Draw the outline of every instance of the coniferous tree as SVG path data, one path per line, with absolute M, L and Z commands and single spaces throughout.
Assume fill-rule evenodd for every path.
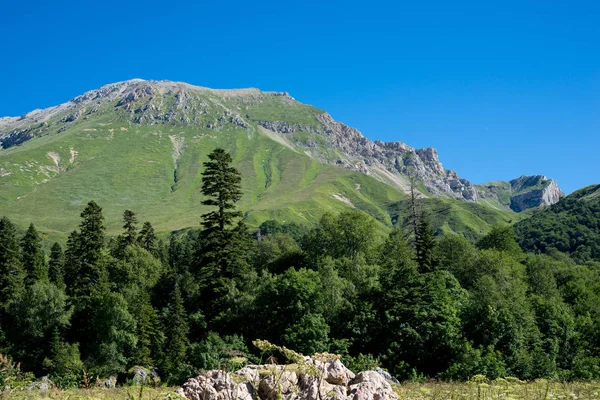
M 234 224 L 235 219 L 242 216 L 241 212 L 235 210 L 237 201 L 241 198 L 241 175 L 232 165 L 232 157 L 222 149 L 217 147 L 209 156 L 209 161 L 204 163 L 205 169 L 202 174 L 202 192 L 207 198 L 201 204 L 218 207 L 217 209 L 202 215 L 202 224 L 205 230 L 200 237 L 199 255 L 197 263 L 200 267 L 199 272 L 199 280 L 204 283 L 213 291 L 217 290 L 214 277 L 229 279 L 240 275 L 247 265 L 249 257 L 248 253 L 242 251 L 247 248 L 245 239 L 248 234 L 244 224 L 240 221 L 234 229 L 229 228 Z
M 19 244 L 16 234 L 16 228 L 7 217 L 0 218 L 0 310 L 18 295 L 23 288 L 23 282 L 25 277 L 25 273 L 20 260 L 19 253 Z
M 149 293 L 145 290 L 141 290 L 138 295 L 133 304 L 134 312 L 132 313 L 136 319 L 136 335 L 138 340 L 134 355 L 134 361 L 137 365 L 148 366 L 153 366 L 155 358 L 158 352 L 159 347 L 164 339 L 164 337 L 160 329 L 158 316 L 152 306 Z
M 79 231 L 75 230 L 69 234 L 64 255 L 65 261 L 63 265 L 64 273 L 64 282 L 66 286 L 67 295 L 73 296 L 76 288 L 76 281 L 78 277 L 79 270 L 81 269 Z
M 64 267 L 65 259 L 64 254 L 61 247 L 59 243 L 55 242 L 52 247 L 50 252 L 48 266 L 48 273 L 50 282 L 54 283 L 57 287 L 64 289 Z
M 20 241 L 22 262 L 27 275 L 26 282 L 30 284 L 36 281 L 44 280 L 48 280 L 48 269 L 41 246 L 41 239 L 34 225 L 31 223 L 26 233 Z
M 139 233 L 137 240 L 140 245 L 145 249 L 156 257 L 158 257 L 158 251 L 159 251 L 156 234 L 152 225 L 150 222 L 146 221 L 143 226 Z
M 123 220 L 124 224 L 123 227 L 125 231 L 123 235 L 123 239 L 125 246 L 131 245 L 136 242 L 137 236 L 137 218 L 134 212 L 130 210 L 126 210 L 123 215 Z
M 90 296 L 92 290 L 105 282 L 107 278 L 103 251 L 105 250 L 105 234 L 104 219 L 101 208 L 95 201 L 90 201 L 81 214 L 82 220 L 79 227 L 79 232 L 73 232 L 70 237 L 68 242 L 67 257 L 67 263 L 70 269 L 69 274 L 72 282 L 66 286 L 75 296 Z
M 203 225 L 207 230 L 211 230 L 216 229 L 222 232 L 229 226 L 233 224 L 234 219 L 242 216 L 241 211 L 235 211 L 235 203 L 242 197 L 241 186 L 241 175 L 235 168 L 231 166 L 232 160 L 231 156 L 221 148 L 217 148 L 208 156 L 210 161 L 203 163 L 205 169 L 202 174 L 202 195 L 209 197 L 202 201 L 202 205 L 215 206 L 219 209 L 202 215 Z
M 163 369 L 172 380 L 176 379 L 179 371 L 178 366 L 185 362 L 188 344 L 188 337 L 189 329 L 183 302 L 178 284 L 176 284 L 172 293 L 165 323 L 166 327 L 165 332 L 166 339 L 165 343 L 163 359 Z
M 429 218 L 426 212 L 422 211 L 419 216 L 419 219 L 417 227 L 417 233 L 415 239 L 415 247 L 416 259 L 420 272 L 430 272 L 436 267 L 436 261 L 434 257 L 434 252 L 436 243 L 433 230 L 430 224 Z

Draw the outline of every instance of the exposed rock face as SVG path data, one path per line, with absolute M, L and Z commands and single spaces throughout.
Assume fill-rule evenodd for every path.
M 520 212 L 530 208 L 551 205 L 557 203 L 564 195 L 557 183 L 553 180 L 541 175 L 525 176 L 506 182 L 492 182 L 476 186 L 481 199 L 490 199 L 498 202 L 516 212 Z
M 229 374 L 222 371 L 209 371 L 185 383 L 178 393 L 191 400 L 227 400 L 231 399 L 252 400 L 256 399 L 267 400 L 318 400 L 322 399 L 355 400 L 359 399 L 398 400 L 389 382 L 378 371 L 366 371 L 355 375 L 350 371 L 338 360 L 324 361 L 306 357 L 304 362 L 285 366 L 277 365 L 247 366 L 235 373 Z
M 532 177 L 522 177 L 510 182 L 512 187 L 519 185 L 529 185 L 532 189 L 521 194 L 515 196 L 511 198 L 510 208 L 516 212 L 519 212 L 534 207 L 551 205 L 557 203 L 564 195 L 557 183 L 553 180 L 549 180 L 544 176 L 534 176 Z M 526 178 L 524 184 L 522 178 Z

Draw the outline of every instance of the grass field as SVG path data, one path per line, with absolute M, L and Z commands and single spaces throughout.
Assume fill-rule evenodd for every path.
M 600 399 L 600 382 L 583 383 L 564 383 L 541 380 L 527 383 L 501 379 L 490 382 L 485 381 L 462 383 L 407 383 L 393 387 L 400 400 L 465 400 L 469 399 L 486 400 L 583 400 Z M 151 400 L 174 399 L 180 398 L 175 392 L 176 388 L 150 388 L 130 387 L 123 387 L 114 389 L 83 389 L 35 391 L 14 391 L 0 394 L 0 399 L 43 399 L 70 400 L 81 399 L 114 400 L 120 399 L 137 400 Z
M 309 128 L 319 123 L 317 117 L 322 111 L 280 95 L 266 95 L 254 89 L 229 92 L 195 89 L 186 93 L 185 107 L 177 105 L 178 97 L 174 94 L 155 93 L 151 96 L 141 97 L 126 108 L 117 100 L 98 104 L 83 117 L 67 124 L 59 116 L 53 117 L 36 137 L 20 145 L 0 150 L 0 216 L 6 215 L 23 231 L 33 221 L 47 243 L 55 240 L 64 243 L 68 235 L 79 224 L 79 215 L 89 200 L 95 200 L 103 209 L 109 236 L 117 235 L 121 229 L 121 215 L 127 209 L 137 212 L 139 221 L 150 221 L 159 234 L 199 226 L 200 216 L 208 210 L 201 203 L 202 164 L 214 147 L 221 147 L 232 154 L 235 167 L 242 173 L 243 197 L 239 204 L 249 226 L 256 226 L 268 219 L 312 225 L 327 211 L 337 212 L 353 208 L 366 212 L 385 226 L 391 227 L 394 205 L 406 198 L 402 191 L 370 176 L 333 165 L 344 156 L 320 134 L 301 131 L 282 134 L 266 130 L 256 121 L 281 122 L 289 125 L 300 124 Z M 474 236 L 487 232 L 495 223 L 507 223 L 513 218 L 509 211 L 447 199 L 439 199 L 438 205 L 452 208 L 452 216 L 437 216 L 433 224 L 443 232 L 455 231 Z M 135 122 L 150 113 L 169 120 Z M 142 112 L 148 108 L 155 111 Z

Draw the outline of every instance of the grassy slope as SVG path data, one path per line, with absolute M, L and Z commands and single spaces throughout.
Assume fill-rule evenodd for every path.
M 353 207 L 368 213 L 388 227 L 397 209 L 395 205 L 406 197 L 400 191 L 366 175 L 315 161 L 304 153 L 305 149 L 289 143 L 308 141 L 314 143 L 319 154 L 327 159 L 340 158 L 336 150 L 327 148 L 319 135 L 298 133 L 287 135 L 287 146 L 281 137 L 267 133 L 254 124 L 245 130 L 231 123 L 222 123 L 220 130 L 203 128 L 209 123 L 216 124 L 226 110 L 238 111 L 247 121 L 258 120 L 283 121 L 308 125 L 317 123 L 316 116 L 323 111 L 282 96 L 231 96 L 209 91 L 192 92 L 192 106 L 204 107 L 205 113 L 185 115 L 192 120 L 200 115 L 201 120 L 190 124 L 173 123 L 135 124 L 131 122 L 131 114 L 122 108 L 115 108 L 116 102 L 100 106 L 98 111 L 69 125 L 63 133 L 57 133 L 62 124 L 56 124 L 46 135 L 0 152 L 0 167 L 13 174 L 0 177 L 0 215 L 7 215 L 22 229 L 30 222 L 34 222 L 49 239 L 65 240 L 67 234 L 77 226 L 80 212 L 89 200 L 95 200 L 103 207 L 110 235 L 120 232 L 120 216 L 125 209 L 135 210 L 141 221 L 149 220 L 159 233 L 198 226 L 201 214 L 207 210 L 200 204 L 202 197 L 200 192 L 202 165 L 210 151 L 219 145 L 233 154 L 235 166 L 242 172 L 244 196 L 240 203 L 248 223 L 255 226 L 269 218 L 313 224 L 325 211 L 340 211 Z M 494 224 L 508 223 L 517 217 L 514 213 L 473 204 L 446 199 L 429 199 L 428 205 L 432 210 L 434 224 L 441 232 L 456 231 L 471 237 L 485 232 Z M 154 101 L 166 110 L 173 105 L 174 96 L 154 95 Z M 174 154 L 174 143 L 181 143 L 182 154 Z M 131 109 L 143 107 L 149 99 L 141 99 Z M 58 154 L 60 161 L 58 167 L 49 154 Z M 72 151 L 78 153 L 71 163 Z
M 83 122 L 63 133 L 42 137 L 0 152 L 0 165 L 15 173 L 0 179 L 0 214 L 7 215 L 22 227 L 32 221 L 48 233 L 66 234 L 77 225 L 80 212 L 89 199 L 95 199 L 104 209 L 110 233 L 118 232 L 120 215 L 126 208 L 136 211 L 141 219 L 151 221 L 157 230 L 163 232 L 197 225 L 200 215 L 206 211 L 200 204 L 202 197 L 200 193 L 202 163 L 213 148 L 219 145 L 232 153 L 236 166 L 243 174 L 244 196 L 240 204 L 251 224 L 258 224 L 267 218 L 312 223 L 325 211 L 338 211 L 349 208 L 347 204 L 332 197 L 333 193 L 350 200 L 356 207 L 369 213 L 385 224 L 390 224 L 385 203 L 400 200 L 403 195 L 394 189 L 362 174 L 318 163 L 305 155 L 299 154 L 261 134 L 258 130 L 246 131 L 239 129 L 219 132 L 188 127 L 148 126 L 131 124 L 119 118 L 111 120 L 104 117 Z M 174 181 L 175 168 L 171 137 L 184 141 L 184 152 L 177 162 L 177 182 Z M 48 152 L 60 154 L 60 172 L 47 170 L 56 166 Z M 79 153 L 74 162 L 69 162 L 71 148 Z

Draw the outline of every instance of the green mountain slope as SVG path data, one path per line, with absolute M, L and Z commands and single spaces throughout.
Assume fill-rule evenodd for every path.
M 575 192 L 564 198 L 559 202 L 536 213 L 530 218 L 515 225 L 515 229 L 521 246 L 528 250 L 537 250 L 545 252 L 552 248 L 572 254 L 577 261 L 584 262 L 591 260 L 600 260 L 600 185 L 593 185 Z
M 237 168 L 242 172 L 244 196 L 240 204 L 249 224 L 258 225 L 267 218 L 313 224 L 324 212 L 355 208 L 366 212 L 387 226 L 391 225 L 396 203 L 406 198 L 407 178 L 401 171 L 413 171 L 424 180 L 421 186 L 426 197 L 441 196 L 438 200 L 430 200 L 433 208 L 456 210 L 447 218 L 435 212 L 435 220 L 441 231 L 464 231 L 468 237 L 486 232 L 492 224 L 509 222 L 515 218 L 513 213 L 455 199 L 448 183 L 438 178 L 445 174 L 433 149 L 415 150 L 401 143 L 377 144 L 363 137 L 358 131 L 336 122 L 317 108 L 297 102 L 286 93 L 261 92 L 255 89 L 231 90 L 214 90 L 177 83 L 134 80 L 106 86 L 51 109 L 34 111 L 21 118 L 0 118 L 0 215 L 7 215 L 22 227 L 33 220 L 47 235 L 63 237 L 76 226 L 79 213 L 87 201 L 94 198 L 104 209 L 110 235 L 120 230 L 120 216 L 125 209 L 133 209 L 142 220 L 150 220 L 159 232 L 197 226 L 204 210 L 200 191 L 202 164 L 208 153 L 218 145 L 231 153 Z

